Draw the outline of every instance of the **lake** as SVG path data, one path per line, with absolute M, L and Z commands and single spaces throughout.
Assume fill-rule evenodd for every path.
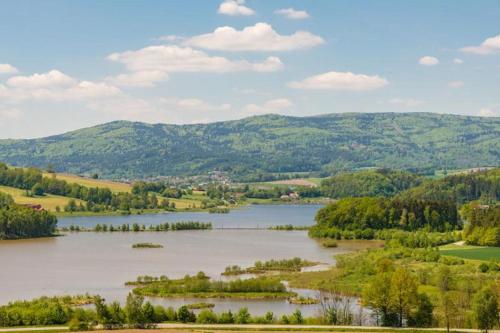
M 97 217 L 65 217 L 59 218 L 58 226 L 63 227 L 73 225 L 83 226 L 89 228 L 99 224 L 117 225 L 138 223 L 148 226 L 169 222 L 190 221 L 211 222 L 214 228 L 266 228 L 272 226 L 290 224 L 296 226 L 308 226 L 314 224 L 314 217 L 316 213 L 323 205 L 251 205 L 236 209 L 232 209 L 228 214 L 211 214 L 204 212 L 169 212 L 156 214 L 134 215 L 105 216 Z
M 202 271 L 214 278 L 221 278 L 220 274 L 228 265 L 251 266 L 255 261 L 298 257 L 327 264 L 334 264 L 333 256 L 339 253 L 351 251 L 360 245 L 353 242 L 341 242 L 338 248 L 324 248 L 317 242 L 309 238 L 306 231 L 286 231 L 233 229 L 203 231 L 99 233 L 91 232 L 70 233 L 60 237 L 12 241 L 0 241 L 0 262 L 2 266 L 0 277 L 0 304 L 19 299 L 29 299 L 44 295 L 81 294 L 86 293 L 102 295 L 107 301 L 118 300 L 123 301 L 130 289 L 124 286 L 125 281 L 135 280 L 138 275 L 166 276 L 176 278 Z M 60 225 L 81 225 L 89 227 L 99 223 L 115 224 L 130 223 L 151 224 L 185 220 L 212 222 L 216 226 L 248 228 L 287 224 L 310 225 L 319 206 L 278 205 L 270 206 L 257 205 L 233 211 L 228 214 L 182 213 L 130 216 L 60 218 Z M 294 305 L 282 300 L 267 301 L 225 300 L 210 300 L 202 300 L 217 304 L 214 311 L 235 310 L 247 305 L 251 313 L 262 314 L 270 310 L 277 314 L 290 313 L 299 308 L 307 315 L 314 315 L 319 310 L 317 305 Z M 174 306 L 201 301 L 194 299 L 151 299 L 154 303 Z M 132 249 L 132 243 L 148 242 L 160 244 L 165 247 L 156 249 Z M 300 295 L 315 292 L 301 290 Z

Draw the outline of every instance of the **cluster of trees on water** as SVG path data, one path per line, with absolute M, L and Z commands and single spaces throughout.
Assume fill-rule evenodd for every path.
M 73 225 L 60 229 L 63 231 L 68 231 L 75 232 L 84 231 L 107 232 L 132 232 L 151 231 L 160 232 L 169 231 L 192 230 L 208 230 L 212 229 L 212 224 L 208 223 L 193 221 L 179 221 L 179 222 L 156 224 L 158 225 L 150 225 L 147 227 L 143 224 L 133 223 L 132 225 L 128 224 L 124 224 L 116 226 L 111 224 L 96 224 L 92 229 L 85 228 L 77 225 Z
M 247 273 L 251 273 L 255 274 L 262 273 L 269 271 L 300 271 L 304 267 L 313 266 L 318 263 L 313 262 L 297 257 L 290 259 L 281 259 L 277 260 L 273 259 L 266 261 L 255 261 L 254 266 L 243 269 L 240 266 L 236 265 L 227 266 L 224 271 L 223 275 L 238 275 Z
M 14 204 L 12 197 L 6 194 L 0 193 L 0 239 L 15 239 L 39 237 L 52 236 L 56 230 L 57 218 L 48 212 L 43 210 L 39 211 L 25 206 Z
M 64 180 L 60 180 L 55 177 L 44 177 L 42 172 L 38 169 L 34 168 L 9 168 L 4 164 L 0 162 L 0 185 L 9 186 L 25 190 L 31 195 L 40 195 L 48 194 L 64 196 L 85 201 L 86 203 L 79 204 L 74 200 L 70 200 L 63 209 L 68 212 L 85 211 L 91 211 L 95 212 L 113 210 L 129 211 L 131 209 L 155 209 L 159 208 L 168 209 L 175 209 L 175 204 L 165 199 L 160 201 L 156 194 L 146 192 L 138 194 L 124 192 L 114 193 L 108 188 L 88 187 L 74 183 L 69 183 Z
M 402 200 L 377 197 L 364 197 L 360 198 L 345 198 L 329 204 L 317 212 L 316 219 L 317 224 L 311 228 L 313 233 L 323 230 L 327 230 L 331 228 L 354 231 L 359 230 L 363 231 L 368 229 L 377 230 L 391 228 L 397 228 L 405 230 L 412 231 L 424 228 L 430 231 L 449 231 L 457 229 L 461 227 L 457 211 L 456 204 L 452 201 Z
M 468 222 L 464 231 L 464 238 L 468 244 L 472 245 L 491 246 L 500 246 L 500 205 L 492 206 L 475 204 L 471 203 L 463 208 L 462 210 L 464 217 Z
M 237 295 L 243 293 L 248 296 L 250 294 L 267 294 L 273 296 L 289 296 L 285 286 L 279 279 L 274 278 L 264 277 L 245 279 L 239 279 L 228 281 L 220 281 L 210 280 L 202 271 L 196 275 L 192 276 L 188 275 L 181 279 L 169 279 L 165 277 L 158 279 L 145 279 L 144 277 L 134 282 L 129 282 L 128 285 L 137 285 L 133 291 L 134 293 L 146 296 L 191 295 L 195 294 L 198 295 L 209 294 L 214 297 L 221 295 L 229 296 L 233 294 Z

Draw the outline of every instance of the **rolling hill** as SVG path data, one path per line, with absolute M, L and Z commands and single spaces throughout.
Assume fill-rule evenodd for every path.
M 226 170 L 235 175 L 259 172 L 284 172 L 327 171 L 372 167 L 385 167 L 406 169 L 429 168 L 464 168 L 500 164 L 500 118 L 491 118 L 423 113 L 354 113 L 350 114 L 332 114 L 310 117 L 291 117 L 275 115 L 256 116 L 239 120 L 205 124 L 185 125 L 149 124 L 134 122 L 118 121 L 45 138 L 25 140 L 0 140 L 0 161 L 19 166 L 29 165 L 43 167 L 51 163 L 57 171 L 78 174 L 98 173 L 101 177 L 114 178 L 140 178 L 157 176 L 202 174 L 215 169 Z

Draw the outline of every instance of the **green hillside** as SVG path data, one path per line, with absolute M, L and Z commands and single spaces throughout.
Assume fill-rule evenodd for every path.
M 311 117 L 289 117 L 274 115 L 252 117 L 240 120 L 207 124 L 183 125 L 149 124 L 119 121 L 41 139 L 25 140 L 0 140 L 0 160 L 13 165 L 22 166 L 27 165 L 43 167 L 51 163 L 57 171 L 84 174 L 96 173 L 107 178 L 139 178 L 162 175 L 181 175 L 200 174 L 216 169 L 226 170 L 235 175 L 262 172 L 275 172 L 332 171 L 371 167 L 386 167 L 404 169 L 465 168 L 500 164 L 500 118 L 490 118 L 422 113 L 387 113 L 361 114 L 334 114 Z

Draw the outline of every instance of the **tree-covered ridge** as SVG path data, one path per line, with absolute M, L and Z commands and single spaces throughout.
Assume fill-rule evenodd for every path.
M 56 230 L 57 218 L 53 215 L 45 211 L 40 211 L 27 207 L 14 204 L 12 198 L 6 194 L 0 193 L 0 240 L 5 239 L 17 239 L 39 237 L 52 236 Z
M 408 172 L 385 169 L 379 169 L 377 170 L 370 170 L 348 173 L 342 173 L 334 176 L 323 181 L 321 185 L 321 191 L 323 195 L 332 198 L 379 196 L 390 197 L 402 191 L 418 185 L 423 181 L 424 178 Z
M 493 203 L 500 200 L 500 168 L 495 168 L 490 170 L 480 171 L 447 176 L 441 179 L 427 181 L 418 186 L 409 189 L 399 194 L 400 199 L 406 199 L 410 198 L 414 199 L 431 200 L 452 200 L 460 204 L 476 200 L 479 200 L 484 203 Z
M 335 171 L 366 167 L 387 167 L 405 169 L 463 168 L 488 165 L 498 165 L 500 160 L 500 118 L 490 118 L 422 113 L 399 114 L 395 113 L 360 114 L 334 114 L 311 117 L 290 117 L 271 115 L 208 124 L 186 125 L 145 124 L 120 121 L 41 139 L 0 141 L 0 160 L 16 165 L 31 165 L 42 167 L 52 163 L 59 170 L 83 175 L 95 173 L 112 178 L 143 178 L 149 176 L 199 174 L 216 169 L 226 170 L 235 175 L 263 172 Z

